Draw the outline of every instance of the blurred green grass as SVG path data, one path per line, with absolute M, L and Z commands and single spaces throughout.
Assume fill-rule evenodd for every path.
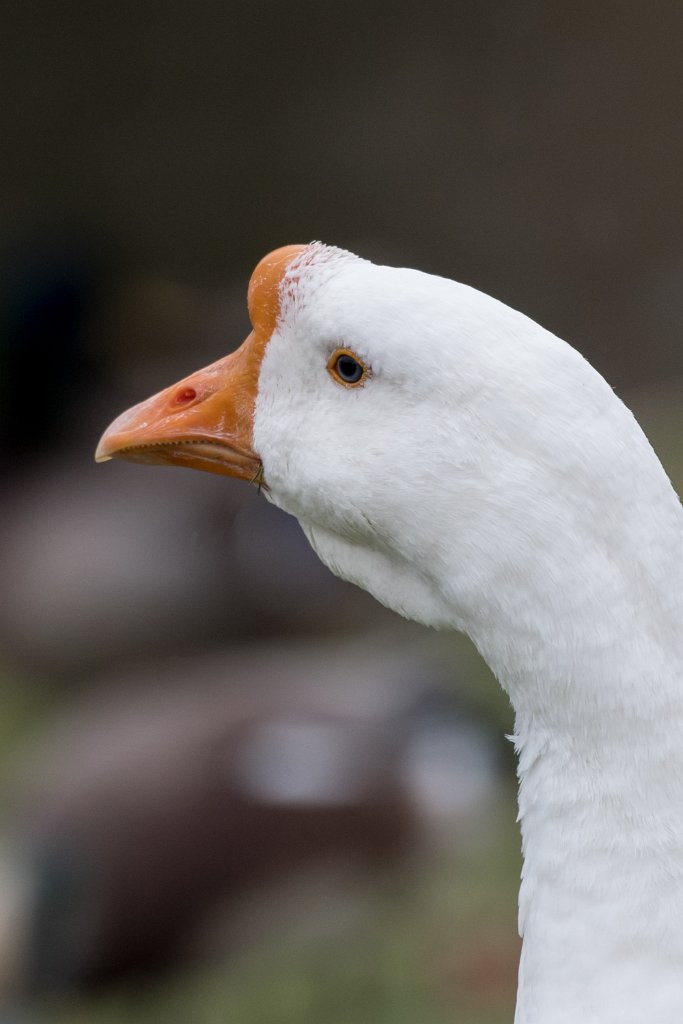
M 463 1019 L 473 1024 L 503 1024 L 513 1017 L 517 953 L 515 897 L 520 865 L 514 813 L 514 792 L 508 789 L 486 831 L 486 839 L 457 854 L 443 855 L 426 874 L 413 868 L 392 880 L 372 897 L 372 914 L 344 934 L 300 937 L 281 923 L 259 947 L 236 953 L 226 962 L 179 972 L 160 984 L 119 990 L 101 996 L 44 1005 L 35 1020 L 40 1024 L 141 1024 L 162 1020 L 167 1024 L 223 1024 L 227 1021 L 266 1024 L 448 1024 Z

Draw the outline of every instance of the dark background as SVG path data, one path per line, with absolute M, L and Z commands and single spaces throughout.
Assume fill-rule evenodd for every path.
M 81 230 L 94 246 L 107 242 L 127 269 L 134 267 L 201 284 L 243 279 L 264 252 L 286 242 L 317 238 L 377 257 L 464 279 L 527 311 L 595 358 L 617 385 L 680 371 L 679 345 L 683 145 L 680 54 L 683 14 L 676 4 L 442 2 L 404 3 L 205 2 L 179 3 L 26 4 L 4 6 L 1 73 L 3 161 L 0 217 L 6 241 L 31 230 Z

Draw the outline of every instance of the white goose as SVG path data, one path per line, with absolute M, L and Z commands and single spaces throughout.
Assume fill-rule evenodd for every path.
M 516 1020 L 518 1024 L 680 1024 L 683 1010 L 683 512 L 668 478 L 634 418 L 601 377 L 575 350 L 524 316 L 470 287 L 411 270 L 377 266 L 339 249 L 315 243 L 278 250 L 261 261 L 250 281 L 249 308 L 254 330 L 238 351 L 121 415 L 105 433 L 96 456 L 186 465 L 258 482 L 270 501 L 296 516 L 321 559 L 337 574 L 362 586 L 397 612 L 431 626 L 466 631 L 507 691 L 515 708 L 524 863 L 518 921 L 523 939 Z

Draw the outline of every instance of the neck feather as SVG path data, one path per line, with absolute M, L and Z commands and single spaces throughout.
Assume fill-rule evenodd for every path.
M 646 516 L 630 553 L 607 548 L 573 552 L 573 566 L 558 597 L 539 601 L 533 566 L 515 596 L 498 592 L 509 613 L 491 609 L 470 627 L 473 638 L 510 696 L 516 712 L 515 743 L 519 758 L 519 817 L 522 832 L 524 863 L 518 921 L 523 942 L 516 1024 L 636 1024 L 645 1020 L 674 1024 L 683 1016 L 683 727 L 681 623 L 683 619 L 683 523 L 673 491 L 669 511 L 676 519 L 676 528 L 656 537 Z

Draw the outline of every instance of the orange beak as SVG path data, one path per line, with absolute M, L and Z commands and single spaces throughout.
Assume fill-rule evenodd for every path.
M 115 457 L 137 462 L 180 465 L 249 480 L 258 479 L 262 465 L 252 447 L 253 400 L 257 382 L 254 375 L 253 354 L 255 339 L 253 332 L 237 351 L 124 412 L 106 430 L 97 448 L 95 459 L 100 463 Z
M 119 458 L 137 462 L 179 465 L 243 479 L 263 485 L 261 460 L 253 448 L 253 418 L 262 356 L 279 317 L 280 284 L 288 266 L 304 247 L 299 245 L 284 247 L 266 256 L 258 265 L 251 278 L 248 297 L 250 315 L 254 329 L 237 351 L 199 371 L 123 413 L 106 430 L 99 443 L 95 457 L 98 462 Z

